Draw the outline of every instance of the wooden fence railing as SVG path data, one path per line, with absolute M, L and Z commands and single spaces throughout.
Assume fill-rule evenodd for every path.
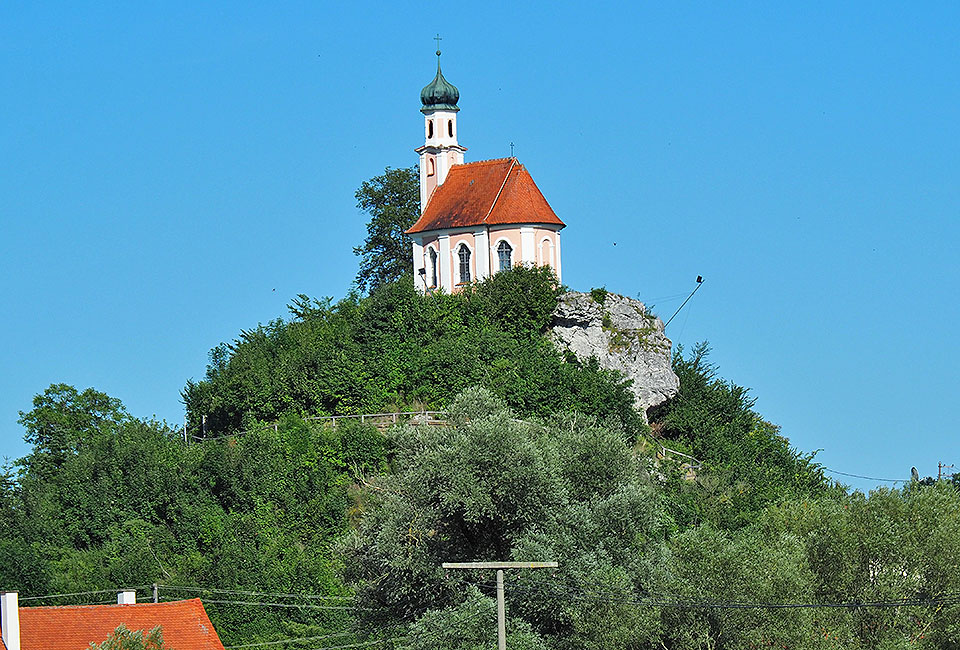
M 336 426 L 338 422 L 346 420 L 358 421 L 363 424 L 369 423 L 378 427 L 389 426 L 403 422 L 415 425 L 446 425 L 446 412 L 440 411 L 425 411 L 418 411 L 328 416 L 309 416 L 302 418 L 306 421 L 326 423 Z M 191 436 L 193 440 L 201 442 L 233 438 L 247 434 L 271 429 L 278 431 L 279 421 L 274 423 L 255 428 L 217 436 Z
M 424 425 L 447 426 L 447 413 L 443 411 L 424 411 L 394 412 L 365 414 L 326 416 L 308 416 L 302 419 L 306 421 L 328 423 L 335 427 L 338 423 L 345 420 L 352 421 L 358 421 L 362 424 L 368 423 L 381 428 L 404 422 L 411 425 Z M 692 471 L 702 466 L 701 461 L 691 455 L 665 447 L 657 439 L 648 437 L 658 449 L 658 453 L 661 458 L 670 459 L 678 457 L 685 459 L 690 462 L 683 463 Z M 237 437 L 246 434 L 271 429 L 277 432 L 279 423 L 275 422 L 265 426 L 225 435 L 210 437 L 202 437 L 192 436 L 194 440 L 203 442 Z M 519 423 L 524 420 L 514 420 Z

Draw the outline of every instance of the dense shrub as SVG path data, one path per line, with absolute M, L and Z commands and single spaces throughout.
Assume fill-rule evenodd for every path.
M 420 295 L 406 280 L 381 285 L 366 298 L 354 293 L 335 304 L 301 296 L 291 306 L 292 320 L 273 322 L 242 333 L 235 342 L 214 349 L 205 380 L 189 382 L 183 392 L 192 433 L 200 435 L 204 415 L 208 434 L 226 433 L 250 426 L 253 422 L 273 420 L 288 412 L 303 415 L 355 414 L 408 409 L 443 409 L 458 392 L 473 386 L 486 386 L 520 413 L 543 415 L 567 409 L 619 420 L 632 436 L 644 427 L 641 416 L 633 410 L 633 399 L 621 377 L 592 363 L 580 363 L 559 353 L 544 336 L 561 289 L 549 268 L 519 267 L 500 273 L 457 294 Z

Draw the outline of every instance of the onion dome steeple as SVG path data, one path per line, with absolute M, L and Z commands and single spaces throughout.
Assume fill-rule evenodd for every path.
M 440 58 L 441 52 L 438 48 L 436 52 L 438 59 L 436 78 L 421 90 L 420 98 L 423 105 L 421 112 L 440 110 L 459 111 L 457 104 L 459 97 L 459 92 L 456 87 L 447 81 L 443 76 L 440 65 Z
M 437 36 L 437 70 L 435 78 L 421 92 L 421 101 L 423 105 L 420 110 L 423 115 L 424 127 L 424 145 L 415 150 L 420 156 L 420 186 L 421 210 L 423 210 L 434 190 L 443 183 L 449 170 L 453 167 L 464 162 L 463 155 L 467 148 L 458 144 L 458 130 L 457 126 L 459 91 L 444 78 L 440 66 L 439 34 Z

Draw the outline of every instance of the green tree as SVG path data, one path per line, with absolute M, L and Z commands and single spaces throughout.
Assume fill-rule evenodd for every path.
M 33 409 L 26 413 L 20 412 L 19 423 L 26 428 L 25 441 L 35 447 L 29 458 L 32 471 L 39 473 L 50 473 L 58 470 L 66 460 L 97 433 L 112 429 L 130 419 L 119 400 L 91 388 L 80 392 L 72 386 L 60 383 L 52 385 L 33 399 Z
M 819 639 L 831 641 L 823 647 L 856 649 L 891 648 L 960 649 L 960 604 L 955 597 L 960 591 L 960 491 L 943 480 L 929 486 L 910 484 L 901 489 L 876 489 L 868 495 L 858 492 L 847 496 L 785 502 L 766 511 L 755 526 L 766 538 L 787 536 L 799 541 L 806 557 L 805 563 L 812 576 L 810 591 L 819 602 L 913 603 L 896 606 L 814 610 L 812 629 Z M 946 602 L 923 602 L 946 598 Z
M 102 644 L 91 643 L 89 647 L 92 650 L 174 650 L 165 644 L 162 635 L 162 628 L 158 626 L 149 631 L 132 631 L 120 624 Z
M 366 296 L 353 293 L 335 304 L 299 296 L 291 307 L 292 321 L 278 320 L 241 333 L 234 343 L 214 349 L 205 380 L 188 383 L 183 392 L 192 434 L 199 436 L 205 415 L 208 434 L 221 435 L 253 426 L 260 421 L 273 421 L 288 413 L 307 415 L 338 415 L 427 408 L 440 411 L 462 390 L 479 385 L 489 388 L 522 414 L 548 415 L 566 409 L 619 420 L 633 436 L 645 426 L 621 375 L 601 369 L 595 360 L 581 363 L 572 355 L 562 355 L 542 332 L 548 326 L 560 289 L 550 269 L 518 267 L 499 273 L 457 294 L 418 294 L 410 279 L 383 284 Z
M 359 291 L 373 290 L 382 285 L 406 277 L 412 277 L 411 252 L 411 240 L 404 232 L 416 222 L 420 212 L 419 172 L 417 165 L 409 168 L 396 169 L 387 167 L 383 174 L 363 182 L 355 194 L 358 208 L 370 215 L 370 220 L 367 224 L 367 236 L 362 246 L 354 247 L 354 253 L 362 258 L 356 280 Z
M 350 491 L 355 477 L 379 474 L 385 470 L 386 440 L 375 428 L 358 423 L 329 427 L 288 415 L 277 424 L 234 439 L 184 445 L 181 436 L 162 424 L 128 417 L 109 426 L 90 427 L 104 400 L 90 402 L 88 411 L 79 408 L 77 400 L 37 399 L 38 412 L 26 413 L 25 422 L 72 420 L 79 431 L 66 431 L 67 438 L 82 434 L 83 443 L 64 455 L 57 471 L 50 472 L 32 456 L 48 454 L 39 445 L 21 464 L 22 470 L 14 483 L 6 475 L 0 497 L 5 534 L 0 544 L 0 577 L 5 588 L 31 594 L 83 592 L 137 584 L 163 583 L 164 597 L 194 597 L 197 587 L 264 592 L 343 595 L 329 543 L 348 527 L 351 506 Z M 349 625 L 350 612 L 266 610 L 251 618 L 249 607 L 210 602 L 208 611 L 227 644 L 338 631 Z M 125 413 L 117 400 L 106 398 L 116 411 Z M 57 394 L 78 395 L 72 388 L 62 387 Z
M 542 334 L 550 324 L 553 313 L 557 306 L 557 300 L 563 291 L 552 269 L 546 266 L 536 267 L 518 265 L 506 273 L 497 273 L 477 285 L 475 289 L 476 296 L 482 305 L 484 315 L 494 324 L 503 330 L 515 334 Z
M 670 599 L 689 606 L 663 608 L 663 623 L 667 647 L 677 650 L 693 650 L 701 648 L 812 648 L 812 610 L 805 608 L 768 609 L 763 607 L 722 607 L 731 603 L 795 603 L 814 602 L 813 582 L 802 541 L 787 533 L 774 536 L 752 527 L 731 532 L 717 529 L 708 524 L 686 530 L 671 538 L 672 572 Z
M 634 456 L 621 431 L 600 426 L 594 419 L 569 414 L 544 421 L 519 421 L 504 403 L 482 388 L 464 391 L 450 408 L 450 428 L 407 427 L 395 433 L 395 472 L 377 479 L 370 489 L 370 509 L 343 545 L 347 576 L 358 590 L 359 604 L 370 624 L 395 625 L 414 620 L 408 632 L 415 647 L 488 648 L 494 629 L 491 615 L 474 622 L 474 618 L 492 612 L 490 573 L 460 571 L 448 576 L 440 566 L 443 561 L 482 560 L 557 560 L 561 568 L 556 575 L 536 575 L 536 570 L 509 574 L 509 632 L 517 637 L 517 647 L 586 648 L 614 650 L 638 647 L 634 639 L 656 638 L 660 624 L 653 608 L 618 607 L 604 591 L 627 601 L 640 598 L 643 589 L 663 583 L 667 567 L 664 541 L 671 524 L 653 488 L 645 462 Z M 428 635 L 447 629 L 440 640 Z M 599 598 L 583 592 L 587 585 Z
M 753 521 L 766 506 L 786 500 L 821 495 L 832 489 L 839 491 L 825 476 L 811 454 L 799 454 L 779 432 L 779 427 L 765 420 L 752 408 L 755 401 L 747 389 L 719 377 L 715 366 L 708 361 L 709 347 L 703 343 L 695 346 L 687 355 L 681 345 L 674 351 L 673 368 L 680 380 L 679 392 L 674 398 L 650 411 L 650 420 L 655 430 L 664 438 L 702 461 L 695 482 L 674 481 L 675 505 L 678 519 L 687 524 L 697 524 L 706 521 L 721 529 L 737 528 Z

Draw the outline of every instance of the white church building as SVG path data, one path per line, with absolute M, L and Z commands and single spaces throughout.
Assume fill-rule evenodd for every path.
M 422 292 L 441 290 L 450 294 L 463 286 L 518 264 L 551 266 L 559 280 L 561 276 L 560 231 L 565 225 L 555 214 L 524 166 L 515 157 L 464 163 L 466 148 L 460 145 L 457 136 L 459 91 L 442 76 L 438 53 L 437 75 L 421 92 L 425 144 L 416 150 L 420 157 L 420 183 L 421 217 L 407 232 L 411 237 L 415 286 Z

